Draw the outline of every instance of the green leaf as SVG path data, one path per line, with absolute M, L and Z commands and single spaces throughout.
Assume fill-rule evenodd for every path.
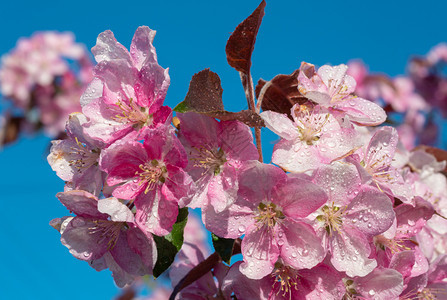
M 215 251 L 219 254 L 223 261 L 227 263 L 228 264 L 230 264 L 231 257 L 233 253 L 233 247 L 235 240 L 233 239 L 222 238 L 212 233 L 212 240 Z
M 189 105 L 185 102 L 187 101 L 183 101 L 178 104 L 178 105 L 174 107 L 173 111 L 181 113 L 183 113 L 187 112 L 191 110 L 188 106 Z
M 179 209 L 179 211 L 176 222 L 173 226 L 172 231 L 168 235 L 161 237 L 154 235 L 154 239 L 157 246 L 157 250 L 158 256 L 157 261 L 153 270 L 153 276 L 156 278 L 169 268 L 173 262 L 177 253 L 181 248 L 183 244 L 183 237 L 184 229 L 186 225 L 188 214 L 188 208 L 184 207 L 186 208 Z
M 186 225 L 188 217 L 188 209 L 186 206 L 185 208 L 179 209 L 179 213 L 177 217 L 176 223 L 173 226 L 173 228 L 171 232 L 166 236 L 165 235 L 165 239 L 172 243 L 176 248 L 178 252 L 180 250 L 183 244 L 183 237 L 184 229 Z

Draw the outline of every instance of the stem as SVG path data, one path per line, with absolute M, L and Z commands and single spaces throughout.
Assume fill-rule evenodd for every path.
M 261 137 L 261 128 L 257 127 L 255 127 L 255 135 L 256 145 L 258 150 L 259 156 L 259 160 L 262 164 L 263 160 L 262 146 Z
M 188 272 L 188 274 L 177 284 L 169 298 L 169 300 L 174 300 L 177 294 L 183 289 L 195 281 L 199 279 L 213 269 L 213 268 L 221 259 L 218 253 L 214 251 L 214 253 L 210 255 L 207 259 L 198 264 L 198 265 Z
M 254 89 L 252 77 L 250 72 L 246 73 L 240 72 L 240 75 L 241 79 L 244 89 L 247 100 L 248 106 L 251 111 L 255 113 L 259 113 L 256 110 L 255 102 Z M 259 155 L 259 162 L 263 162 L 262 146 L 261 135 L 261 131 L 260 127 L 256 127 L 254 128 L 255 132 L 255 136 L 256 144 Z

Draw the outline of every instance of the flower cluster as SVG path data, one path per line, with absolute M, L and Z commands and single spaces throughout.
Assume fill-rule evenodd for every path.
M 355 94 L 356 82 L 345 65 L 316 67 L 304 62 L 291 80 L 300 98 L 286 115 L 274 107 L 259 114 L 265 126 L 279 136 L 272 155 L 272 164 L 262 163 L 249 126 L 238 120 L 221 120 L 185 107 L 173 117 L 171 108 L 162 105 L 170 82 L 168 70 L 158 65 L 153 40 L 156 32 L 140 26 L 135 33 L 129 51 L 118 42 L 110 31 L 101 33 L 92 51 L 97 62 L 93 79 L 81 98 L 82 113 L 71 114 L 66 127 L 68 139 L 54 141 L 48 161 L 58 176 L 66 182 L 65 191 L 56 196 L 75 216 L 52 220 L 51 225 L 60 231 L 62 244 L 78 259 L 86 261 L 97 270 L 110 269 L 117 285 L 121 287 L 146 274 L 160 275 L 173 261 L 166 263 L 168 253 L 180 251 L 170 273 L 177 299 L 431 299 L 446 294 L 447 220 L 447 181 L 443 174 L 446 164 L 423 150 L 408 151 L 402 147 L 397 130 L 390 126 L 374 127 L 383 123 L 387 116 L 380 106 Z M 206 260 L 195 231 L 183 230 L 186 223 L 184 211 L 188 208 L 201 208 L 203 224 L 212 233 L 216 252 Z M 221 261 L 231 262 L 226 258 L 228 250 L 230 255 L 240 252 L 243 259 L 228 266 Z M 265 101 L 271 81 L 263 89 Z M 197 97 L 207 97 L 203 93 L 190 93 Z
M 24 38 L 19 40 L 16 47 L 8 54 L 2 57 L 0 73 L 0 87 L 2 95 L 11 101 L 14 108 L 7 112 L 4 117 L 7 120 L 20 118 L 20 128 L 31 132 L 43 127 L 46 133 L 53 136 L 63 133 L 66 119 L 61 117 L 80 110 L 79 98 L 92 77 L 92 63 L 88 53 L 83 45 L 74 42 L 74 36 L 69 33 L 41 32 L 35 34 L 30 38 Z M 7 130 L 6 125 L 1 127 L 2 131 Z M 8 141 L 0 141 L 2 144 Z
M 409 75 L 392 77 L 381 74 L 370 74 L 362 61 L 354 60 L 348 63 L 349 67 L 348 74 L 354 77 L 357 82 L 355 94 L 369 99 L 383 106 L 387 112 L 391 122 L 398 124 L 397 128 L 403 145 L 410 150 L 419 144 L 434 145 L 440 144 L 441 140 L 440 131 L 438 127 L 439 119 L 445 118 L 447 114 L 447 79 L 443 71 L 447 58 L 447 46 L 444 42 L 433 48 L 425 57 L 415 57 L 410 60 L 407 67 Z

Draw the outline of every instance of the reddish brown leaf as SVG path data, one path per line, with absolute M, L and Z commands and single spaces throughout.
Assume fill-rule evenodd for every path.
M 290 112 L 293 105 L 297 103 L 302 104 L 307 101 L 305 97 L 301 95 L 298 89 L 298 78 L 299 71 L 298 69 L 289 75 L 280 74 L 276 76 L 270 81 L 266 81 L 262 79 L 259 80 L 255 90 L 258 101 L 258 108 L 260 104 L 263 110 L 271 110 L 279 113 L 288 114 L 290 118 L 291 116 Z
M 174 110 L 180 112 L 194 111 L 199 113 L 220 111 L 224 110 L 222 99 L 223 90 L 221 86 L 221 82 L 218 75 L 208 69 L 205 69 L 193 75 L 189 87 L 189 89 L 184 101 L 175 107 Z
M 228 40 L 226 46 L 226 50 L 227 60 L 230 65 L 238 71 L 246 74 L 250 74 L 251 62 L 251 56 L 254 49 L 257 34 L 264 15 L 264 9 L 267 3 L 263 0 L 251 15 L 238 25 Z

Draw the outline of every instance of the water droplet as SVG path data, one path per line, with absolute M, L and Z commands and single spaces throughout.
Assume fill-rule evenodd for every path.
M 246 229 L 244 225 L 240 225 L 238 228 L 239 232 L 242 232 L 240 233 L 245 232 L 245 228 Z
M 407 222 L 409 224 L 407 225 L 414 226 L 415 224 L 414 220 L 409 219 Z
M 375 291 L 371 289 L 368 293 L 369 295 L 374 296 L 375 295 Z
M 293 258 L 296 258 L 297 257 L 297 253 L 295 252 L 293 252 L 292 255 Z
M 279 238 L 278 242 L 277 242 L 279 246 L 282 246 L 284 244 L 284 240 L 280 239 Z
M 328 147 L 333 148 L 337 145 L 333 142 L 329 142 L 328 145 Z
M 368 228 L 370 228 L 372 227 L 371 223 L 368 223 L 367 227 L 368 225 Z
M 84 257 L 88 257 L 91 255 L 87 252 L 85 252 L 83 253 Z

